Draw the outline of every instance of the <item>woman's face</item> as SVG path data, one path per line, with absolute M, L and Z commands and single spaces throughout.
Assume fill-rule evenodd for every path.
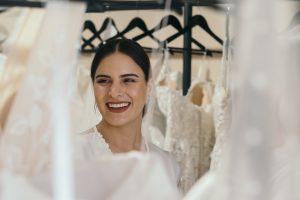
M 149 89 L 142 70 L 129 56 L 117 52 L 105 57 L 100 63 L 96 71 L 94 82 L 94 92 L 97 105 L 104 121 L 113 126 L 120 126 L 127 125 L 137 120 L 141 120 L 144 106 L 146 102 Z

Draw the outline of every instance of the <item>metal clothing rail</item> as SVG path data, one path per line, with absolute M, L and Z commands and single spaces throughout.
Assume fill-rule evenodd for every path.
M 35 1 L 19 0 L 0 0 L 0 6 L 3 7 L 31 7 L 36 8 L 34 7 L 39 8 L 44 7 L 46 5 L 46 1 Z
M 87 3 L 87 8 L 86 12 L 103 12 L 107 11 L 128 10 L 139 10 L 164 9 L 165 7 L 166 0 L 146 1 L 142 0 L 136 1 L 118 1 L 112 0 L 108 1 L 98 0 L 81 0 Z M 232 0 L 171 0 L 171 9 L 181 13 L 183 7 L 184 13 L 184 25 L 186 26 L 191 18 L 192 14 L 192 6 L 213 6 L 217 4 L 224 4 L 225 2 L 229 2 Z M 183 81 L 182 85 L 183 91 L 183 95 L 186 95 L 190 86 L 191 82 L 191 35 L 191 31 L 187 31 L 184 35 L 184 42 L 183 51 L 184 49 L 183 58 Z M 48 1 L 13 0 L 0 0 L 0 7 L 15 7 L 17 6 L 22 7 L 44 7 Z
M 160 9 L 164 9 L 166 4 L 162 1 L 118 1 L 110 0 L 112 1 L 102 0 L 69 0 L 72 1 L 80 1 L 85 2 L 87 3 L 87 7 L 86 12 L 103 12 L 110 11 L 131 10 L 141 10 Z M 42 8 L 46 6 L 47 2 L 46 0 L 42 1 L 22 0 L 0 0 L 0 6 L 7 7 L 33 7 Z M 172 4 L 172 8 L 174 5 L 176 4 Z
M 119 0 L 69 0 L 72 1 L 82 1 L 87 3 L 87 8 L 86 12 L 103 12 L 107 11 L 128 10 L 141 10 L 160 9 L 164 9 L 166 4 L 167 0 L 151 0 L 153 1 L 145 0 L 140 0 L 136 1 L 130 0 L 125 1 Z M 179 12 L 182 7 L 186 4 L 193 6 L 212 6 L 217 4 L 221 4 L 230 0 L 171 0 L 171 9 L 177 10 Z M 46 0 L 0 0 L 0 6 L 9 7 L 17 6 L 20 7 L 44 7 L 48 1 Z
M 188 31 L 184 33 L 184 46 L 183 44 L 185 51 L 184 49 L 183 60 L 183 75 L 182 80 L 183 84 L 182 85 L 183 95 L 185 95 L 187 94 L 191 84 L 191 57 L 192 59 L 191 52 L 191 48 L 192 32 L 193 31 L 189 30 Z M 187 3 L 185 3 L 184 6 L 184 26 L 187 26 L 192 16 L 192 8 L 191 4 Z

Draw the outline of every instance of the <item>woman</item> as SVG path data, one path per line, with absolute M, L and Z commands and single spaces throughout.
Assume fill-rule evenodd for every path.
M 100 157 L 104 155 L 111 155 L 117 153 L 124 153 L 132 151 L 136 151 L 155 154 L 159 156 L 164 160 L 170 176 L 174 182 L 178 183 L 179 179 L 179 168 L 177 163 L 170 154 L 151 143 L 145 140 L 142 134 L 142 118 L 146 111 L 146 103 L 151 90 L 149 82 L 151 74 L 151 70 L 149 58 L 141 46 L 137 43 L 128 39 L 116 39 L 105 44 L 99 48 L 93 60 L 91 68 L 91 78 L 93 82 L 94 93 L 97 106 L 102 116 L 102 120 L 94 127 L 82 133 L 81 136 L 88 142 L 85 148 L 86 157 Z

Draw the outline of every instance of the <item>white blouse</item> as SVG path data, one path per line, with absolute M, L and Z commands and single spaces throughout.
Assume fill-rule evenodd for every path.
M 80 159 L 89 160 L 93 160 L 91 159 L 97 160 L 107 156 L 113 156 L 113 154 L 109 147 L 108 143 L 106 142 L 101 133 L 97 130 L 96 126 L 95 126 L 79 134 L 77 138 L 76 145 L 77 143 L 76 150 L 76 158 Z M 172 181 L 176 184 L 178 184 L 180 179 L 180 169 L 179 165 L 173 156 L 168 152 L 163 150 L 157 146 L 152 143 L 148 141 L 143 136 L 142 141 L 143 145 L 142 147 L 142 151 L 160 157 L 163 161 L 166 168 Z

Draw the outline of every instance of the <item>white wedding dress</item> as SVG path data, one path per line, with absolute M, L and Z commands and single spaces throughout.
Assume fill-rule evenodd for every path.
M 221 167 L 220 162 L 225 146 L 229 139 L 229 131 L 231 120 L 231 109 L 230 86 L 230 82 L 231 80 L 230 75 L 233 62 L 232 61 L 232 47 L 230 43 L 229 26 L 229 14 L 227 14 L 225 28 L 226 26 L 226 31 L 223 48 L 223 53 L 221 66 L 220 70 L 220 74 L 215 87 L 214 92 L 212 103 L 213 117 L 215 129 L 215 144 L 213 150 L 211 154 L 211 158 L 210 171 L 214 171 Z
M 210 161 L 209 156 L 213 147 L 214 139 L 214 131 L 211 113 L 211 109 L 210 105 L 212 96 L 212 84 L 200 77 L 199 77 L 193 82 L 190 90 L 187 96 L 182 96 L 181 91 L 175 89 L 179 88 L 177 84 L 178 79 L 173 77 L 178 77 L 177 72 L 172 72 L 169 65 L 165 61 L 160 78 L 156 90 L 158 105 L 159 108 L 166 118 L 166 131 L 165 136 L 164 149 L 172 153 L 179 163 L 181 171 L 181 175 L 180 187 L 183 193 L 187 192 L 190 188 L 209 168 Z M 199 90 L 203 92 L 204 96 L 201 100 L 205 100 L 202 102 L 192 102 L 199 91 Z
M 6 65 L 24 71 L 16 76 L 12 72 L 8 78 L 20 77 L 20 87 L 12 87 L 17 93 L 5 118 L 1 118 L 0 163 L 0 200 L 17 200 L 21 199 L 44 200 L 52 199 L 63 200 L 78 199 L 82 200 L 105 199 L 113 200 L 124 199 L 180 199 L 180 194 L 170 175 L 174 172 L 166 167 L 168 160 L 160 154 L 145 154 L 134 152 L 122 155 L 103 157 L 101 160 L 85 156 L 84 148 L 79 147 L 72 126 L 71 112 L 73 97 L 76 90 L 75 84 L 76 70 L 76 60 L 78 56 L 78 47 L 85 8 L 85 4 L 78 2 L 50 1 L 47 5 L 45 12 L 42 16 L 42 22 L 35 39 L 33 48 L 28 48 L 29 58 L 27 63 L 15 54 L 8 54 L 8 64 L 18 61 L 19 65 Z M 6 89 L 11 89 L 10 80 L 0 78 L 0 86 Z M 12 48 L 11 52 L 20 52 L 19 49 Z M 11 101 L 10 97 L 4 100 Z M 77 155 L 83 155 L 80 159 Z

